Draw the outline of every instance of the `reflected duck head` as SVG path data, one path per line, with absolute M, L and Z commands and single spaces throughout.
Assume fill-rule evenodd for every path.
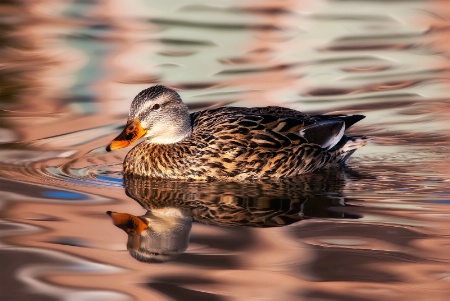
M 126 147 L 132 144 L 140 138 L 145 137 L 149 142 L 157 144 L 170 144 L 178 142 L 191 135 L 192 130 L 190 116 L 188 108 L 182 101 L 181 98 L 177 92 L 164 86 L 157 85 L 146 89 L 140 92 L 134 99 L 131 105 L 127 123 L 124 129 L 105 149 L 110 151 Z
M 113 224 L 127 233 L 128 237 L 127 244 L 127 248 L 131 256 L 142 262 L 165 262 L 173 259 L 179 256 L 187 249 L 192 222 L 192 218 L 183 211 L 177 208 L 166 208 L 149 211 L 144 216 L 136 216 L 131 214 L 108 211 L 107 214 L 112 218 Z

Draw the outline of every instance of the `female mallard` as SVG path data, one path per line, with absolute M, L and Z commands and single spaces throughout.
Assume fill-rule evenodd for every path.
M 364 137 L 353 137 L 344 135 L 344 130 L 365 117 L 361 115 L 320 115 L 310 116 L 291 109 L 279 107 L 258 107 L 254 108 L 226 107 L 201 111 L 190 114 L 187 107 L 182 101 L 178 93 L 164 86 L 154 86 L 140 92 L 132 102 L 126 128 L 107 147 L 108 151 L 127 147 L 141 137 L 147 138 L 131 150 L 127 155 L 123 163 L 124 173 L 159 178 L 197 179 L 204 180 L 214 179 L 237 180 L 253 178 L 286 177 L 294 176 L 335 164 L 343 164 L 356 149 L 366 144 L 368 139 Z

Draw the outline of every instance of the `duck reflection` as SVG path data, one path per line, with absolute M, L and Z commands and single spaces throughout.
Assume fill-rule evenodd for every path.
M 164 262 L 176 257 L 181 254 L 187 249 L 192 222 L 192 219 L 186 209 L 182 208 L 172 208 L 168 207 L 154 210 L 148 210 L 144 216 L 136 216 L 126 213 L 120 213 L 108 211 L 107 214 L 110 215 L 115 225 L 125 231 L 128 235 L 127 248 L 130 254 L 139 261 L 146 262 Z
M 147 211 L 143 216 L 136 216 L 127 213 L 107 212 L 115 225 L 125 231 L 128 235 L 127 247 L 131 255 L 139 261 L 148 262 L 163 262 L 173 259 L 184 252 L 188 248 L 190 230 L 193 221 L 211 225 L 224 226 L 271 227 L 285 226 L 309 218 L 358 218 L 358 216 L 340 212 L 335 208 L 345 206 L 342 190 L 345 183 L 345 172 L 334 170 L 292 179 L 237 183 L 233 182 L 200 182 L 172 181 L 139 177 L 131 175 L 124 175 L 124 183 L 127 195 L 142 205 Z

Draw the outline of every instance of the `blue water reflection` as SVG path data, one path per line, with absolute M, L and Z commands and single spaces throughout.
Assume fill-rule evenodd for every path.
M 81 200 L 86 199 L 86 196 L 82 194 L 66 191 L 43 191 L 42 194 L 43 197 L 51 198 L 55 199 L 74 200 Z

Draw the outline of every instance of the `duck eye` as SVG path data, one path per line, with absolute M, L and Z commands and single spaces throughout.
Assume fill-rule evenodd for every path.
M 160 104 L 156 104 L 154 105 L 153 105 L 152 109 L 155 110 L 161 109 L 159 108 L 161 107 Z

